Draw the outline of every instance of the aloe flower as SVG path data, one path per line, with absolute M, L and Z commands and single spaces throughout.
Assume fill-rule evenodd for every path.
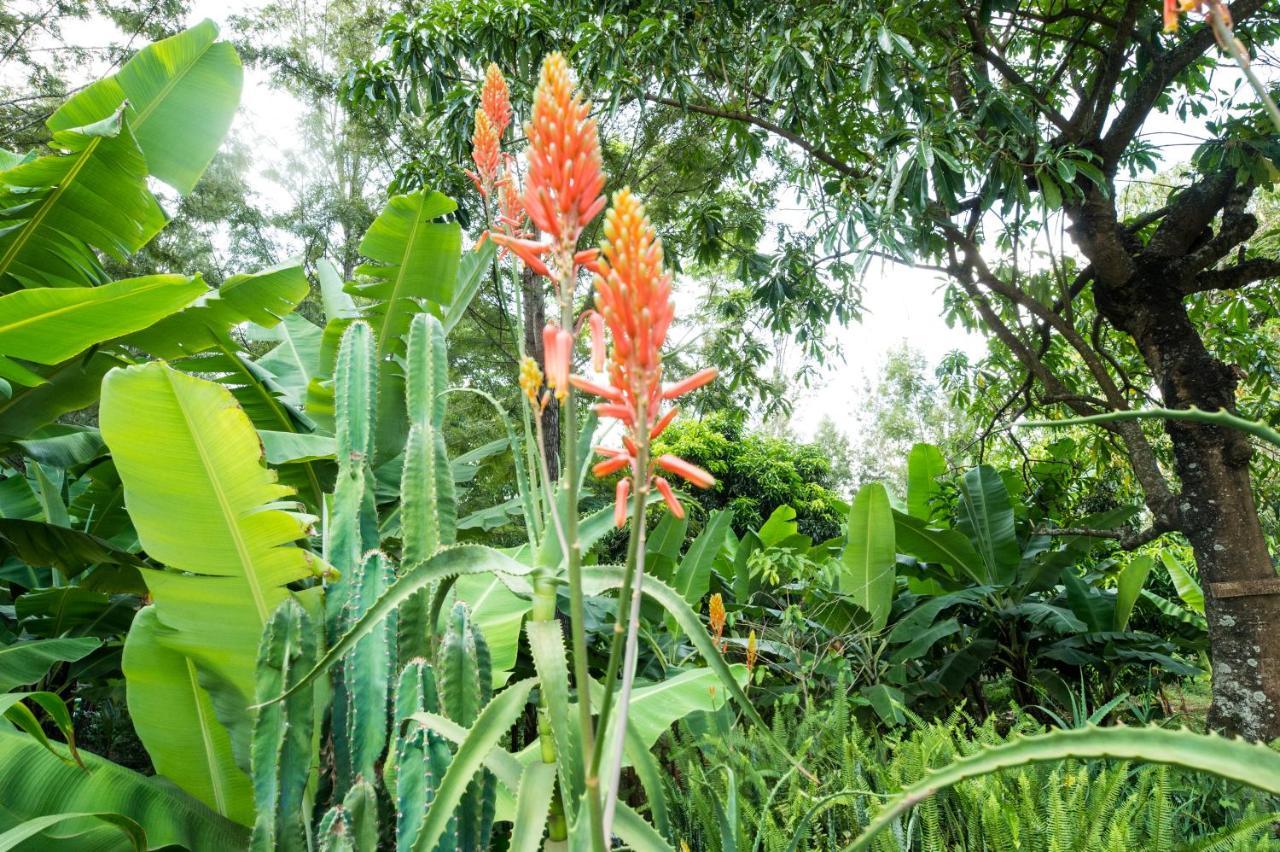
M 716 482 L 708 472 L 669 453 L 649 462 L 647 448 L 673 420 L 678 409 L 663 410 L 663 404 L 714 379 L 717 370 L 708 368 L 670 387 L 664 389 L 661 349 L 674 316 L 670 275 L 663 270 L 663 248 L 638 199 L 628 188 L 617 192 L 604 223 L 604 237 L 595 283 L 596 312 L 612 334 L 607 386 L 577 375 L 569 380 L 581 390 L 606 400 L 595 408 L 600 415 L 617 419 L 626 427 L 622 449 L 596 448 L 607 457 L 592 469 L 601 477 L 630 466 L 632 476 L 619 483 L 614 518 L 622 525 L 631 488 L 639 488 L 641 479 L 658 490 L 672 513 L 681 518 L 685 512 L 667 480 L 655 472 L 658 467 L 704 489 Z M 642 455 L 646 469 L 639 470 Z
M 488 198 L 493 190 L 498 177 L 501 159 L 499 136 L 486 112 L 478 109 L 475 114 L 475 121 L 472 142 L 472 158 L 477 170 L 466 172 L 482 196 Z
M 556 52 L 545 58 L 535 92 L 531 122 L 526 123 L 528 171 L 522 197 L 522 207 L 534 226 L 551 239 L 545 243 L 517 235 L 493 234 L 494 241 L 516 253 L 534 273 L 554 279 L 562 303 L 570 300 L 578 266 L 593 266 L 596 250 L 576 251 L 583 228 L 593 220 L 605 206 L 604 179 L 597 126 L 575 86 L 564 57 Z
M 509 96 L 509 89 L 504 77 L 496 64 L 491 62 L 486 69 L 485 79 L 481 93 L 481 104 L 499 140 L 501 139 L 512 118 L 512 109 Z

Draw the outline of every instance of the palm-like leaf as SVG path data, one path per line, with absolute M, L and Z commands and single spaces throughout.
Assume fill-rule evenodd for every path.
M 294 309 L 308 293 L 308 284 L 300 262 L 292 261 L 258 272 L 238 274 L 230 277 L 218 289 L 210 291 L 193 305 L 125 338 L 122 342 L 141 349 L 156 357 L 173 360 L 207 351 L 225 340 L 229 330 L 240 323 L 249 322 L 268 328 L 275 326 Z
M 259 636 L 275 607 L 290 595 L 285 584 L 319 573 L 320 561 L 292 543 L 308 535 L 306 519 L 280 508 L 276 502 L 290 493 L 262 463 L 262 449 L 252 424 L 226 388 L 155 363 L 111 372 L 105 380 L 100 418 L 102 434 L 113 454 L 125 491 L 125 501 L 146 553 L 180 572 L 148 572 L 146 578 L 162 622 L 179 633 L 172 642 L 251 696 Z
M 191 29 L 142 49 L 115 75 L 91 85 L 66 102 L 47 122 L 54 154 L 16 163 L 8 156 L 0 175 L 0 291 L 33 286 L 72 286 L 103 283 L 107 277 L 95 253 L 99 251 L 120 260 L 144 246 L 167 222 L 164 214 L 146 184 L 148 176 L 158 177 L 185 195 L 192 189 L 220 145 L 239 102 L 243 70 L 232 45 L 216 41 L 217 26 L 207 21 Z
M 356 269 L 362 279 L 348 286 L 349 292 L 368 300 L 364 315 L 372 327 L 379 370 L 378 436 L 374 448 L 380 461 L 394 457 L 401 451 L 407 433 L 403 373 L 394 359 L 405 357 L 405 338 L 414 316 L 432 306 L 448 306 L 453 300 L 461 247 L 461 230 L 457 222 L 435 221 L 456 210 L 456 203 L 439 192 L 422 192 L 392 197 L 361 240 L 360 252 L 373 261 Z
M 202 686 L 195 662 L 165 644 L 166 634 L 172 632 L 159 621 L 156 607 L 146 607 L 136 616 L 125 643 L 122 667 L 127 681 L 128 701 L 134 727 L 146 737 L 146 744 L 158 774 L 163 775 L 222 815 L 248 826 L 255 816 L 250 778 L 236 765 L 229 732 L 217 719 L 211 696 Z
M 164 690 L 192 690 L 193 669 L 198 668 L 220 686 L 218 694 L 192 701 L 187 713 L 153 714 L 146 705 L 160 692 L 160 685 L 129 682 L 128 700 L 139 734 L 159 768 L 174 760 L 194 763 L 179 727 L 217 731 L 218 721 L 207 718 L 208 701 L 218 706 L 222 718 L 243 714 L 253 693 L 258 639 L 275 608 L 291 594 L 285 585 L 318 573 L 320 562 L 293 543 L 307 534 L 307 518 L 282 509 L 277 501 L 290 493 L 263 464 L 261 446 L 251 421 L 226 388 L 155 363 L 111 372 L 104 383 L 100 423 L 124 487 L 126 504 L 145 552 L 176 571 L 147 571 L 143 577 L 155 602 L 155 619 L 165 631 L 145 640 L 194 663 L 185 670 L 171 664 L 163 668 Z M 243 817 L 229 796 L 240 788 L 200 773 L 194 783 L 178 770 L 176 780 L 198 795 L 225 794 L 225 812 Z M 227 767 L 226 748 L 205 749 L 208 771 L 221 772 Z M 154 652 L 146 661 L 148 671 L 160 672 Z
M 206 20 L 192 28 L 143 48 L 116 74 L 87 87 L 63 104 L 46 123 L 54 131 L 88 124 L 116 111 L 123 103 L 150 173 L 185 195 L 194 187 L 221 143 L 239 103 L 243 74 L 238 56 L 230 43 L 216 41 L 219 30 L 212 21 Z
M 42 384 L 44 378 L 7 359 L 13 357 L 49 366 L 63 362 L 94 345 L 144 328 L 188 304 L 207 289 L 199 279 L 175 275 L 155 275 L 124 280 L 94 288 L 40 288 L 23 290 L 0 297 L 0 376 L 26 384 Z
M 217 852 L 247 849 L 248 829 L 222 817 L 170 785 L 141 775 L 95 755 L 81 752 L 86 770 L 53 756 L 31 736 L 0 729 L 0 820 L 0 830 L 9 830 L 28 820 L 71 812 L 88 813 L 117 813 L 141 825 L 146 831 L 148 849 L 179 847 Z M 65 824 L 58 827 L 57 838 L 47 837 L 40 846 L 33 840 L 25 847 L 66 850 L 100 850 L 133 849 L 133 844 L 119 829 L 108 825 L 91 825 L 94 820 L 86 818 L 80 832 Z
M 143 246 L 166 224 L 165 216 L 146 184 L 146 161 L 123 114 L 101 116 L 94 123 L 55 131 L 50 144 L 57 152 L 0 172 L 0 290 L 10 291 L 24 286 L 79 286 L 104 283 L 106 276 L 94 250 L 121 260 Z

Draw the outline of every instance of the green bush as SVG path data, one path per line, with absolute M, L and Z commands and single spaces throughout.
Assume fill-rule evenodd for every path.
M 707 513 L 728 507 L 734 511 L 734 530 L 738 533 L 759 527 L 779 506 L 788 505 L 796 509 L 800 532 L 818 543 L 839 536 L 845 508 L 833 489 L 837 479 L 830 462 L 819 446 L 747 431 L 739 414 L 719 411 L 703 419 L 677 422 L 655 444 L 656 453 L 672 453 L 710 471 L 718 481 L 709 491 L 692 493 L 691 498 Z

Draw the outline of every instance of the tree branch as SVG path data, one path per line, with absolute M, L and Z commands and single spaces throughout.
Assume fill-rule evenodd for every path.
M 777 124 L 763 117 L 744 111 L 691 103 L 681 103 L 676 100 L 659 95 L 646 93 L 642 96 L 649 101 L 674 108 L 745 123 L 759 127 L 784 139 L 800 148 L 810 155 L 848 177 L 865 178 L 869 176 L 868 171 L 856 168 L 800 135 Z
M 1202 272 L 1194 278 L 1194 292 L 1235 289 L 1270 278 L 1280 277 L 1280 260 L 1267 258 L 1253 258 L 1229 267 Z

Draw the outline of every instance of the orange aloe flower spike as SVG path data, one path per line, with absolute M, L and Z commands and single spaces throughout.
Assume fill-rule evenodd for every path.
M 496 64 L 491 62 L 486 69 L 485 79 L 481 93 L 482 108 L 487 115 L 499 140 L 511 122 L 512 114 L 508 87 L 504 77 Z

